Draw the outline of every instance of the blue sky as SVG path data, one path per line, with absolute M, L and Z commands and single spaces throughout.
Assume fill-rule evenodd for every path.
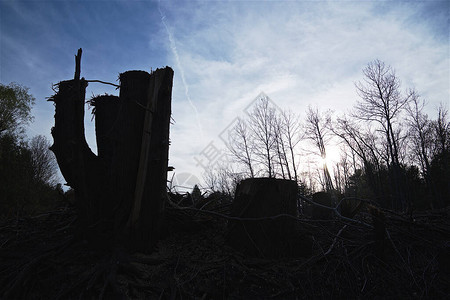
M 363 1 L 340 1 L 334 2 L 310 1 L 29 1 L 0 1 L 0 83 L 18 82 L 28 87 L 37 100 L 33 112 L 35 119 L 29 130 L 29 135 L 44 134 L 50 138 L 50 129 L 53 124 L 54 107 L 44 99 L 52 94 L 51 84 L 74 77 L 74 55 L 79 47 L 83 48 L 82 74 L 85 78 L 116 82 L 119 73 L 132 69 L 148 70 L 169 65 L 175 70 L 173 93 L 173 117 L 176 123 L 171 128 L 170 164 L 176 167 L 177 174 L 191 173 L 201 179 L 203 170 L 194 160 L 212 142 L 218 148 L 225 147 L 218 136 L 236 116 L 243 115 L 245 109 L 261 91 L 267 94 L 278 106 L 291 109 L 303 115 L 308 105 L 316 105 L 322 109 L 333 109 L 337 114 L 349 110 L 357 99 L 354 83 L 362 78 L 362 70 L 370 60 L 379 59 L 394 67 L 402 82 L 402 88 L 415 87 L 428 103 L 429 114 L 433 115 L 440 102 L 450 105 L 449 1 Z M 91 83 L 88 88 L 87 99 L 94 94 L 117 93 L 112 87 Z M 95 149 L 94 127 L 87 112 L 86 133 L 89 144 Z

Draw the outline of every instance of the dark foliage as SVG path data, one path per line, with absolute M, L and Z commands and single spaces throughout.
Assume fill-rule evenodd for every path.
M 10 134 L 2 134 L 0 138 L 0 216 L 7 217 L 21 215 L 30 215 L 47 211 L 52 209 L 63 200 L 63 192 L 60 185 L 51 185 L 40 177 L 35 175 L 39 173 L 33 158 L 33 151 L 27 145 L 14 135 Z
M 450 151 L 446 150 L 437 155 L 432 161 L 431 164 L 430 176 L 434 185 L 429 188 L 434 189 L 436 196 L 436 200 L 435 207 L 446 207 L 450 205 Z
M 11 133 L 18 132 L 23 130 L 23 126 L 33 120 L 31 113 L 31 110 L 35 100 L 28 92 L 29 89 L 16 83 L 11 83 L 8 85 L 4 85 L 0 83 L 0 134 L 7 132 Z
M 31 110 L 35 100 L 33 96 L 28 93 L 28 88 L 15 83 L 7 85 L 0 84 L 0 217 L 6 218 L 12 216 L 30 215 L 53 209 L 58 202 L 62 200 L 63 192 L 60 185 L 56 185 L 54 180 L 56 172 L 56 161 L 48 149 L 49 143 L 44 136 L 33 137 L 29 143 L 22 137 L 24 126 L 33 120 Z

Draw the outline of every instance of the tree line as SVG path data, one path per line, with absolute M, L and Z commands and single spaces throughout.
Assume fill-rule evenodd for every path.
M 301 194 L 308 195 L 318 191 L 325 191 L 339 195 L 372 199 L 384 207 L 402 211 L 444 207 L 450 204 L 450 123 L 448 119 L 448 108 L 441 104 L 437 109 L 436 119 L 429 117 L 425 112 L 426 103 L 415 89 L 402 90 L 400 80 L 392 67 L 379 60 L 373 60 L 363 70 L 363 79 L 355 83 L 358 99 L 351 111 L 337 116 L 331 111 L 324 111 L 317 107 L 309 106 L 303 121 L 296 112 L 279 109 L 265 94 L 260 97 L 246 118 L 240 118 L 228 135 L 228 152 L 234 163 L 219 165 L 204 175 L 206 185 L 213 190 L 231 193 L 238 182 L 244 178 L 259 177 L 275 177 L 298 181 Z M 340 160 L 331 164 L 327 161 L 327 151 L 335 144 L 339 145 Z M 309 165 L 307 158 L 315 156 L 318 162 Z
M 28 88 L 15 83 L 11 83 L 7 85 L 0 84 L 0 216 L 6 217 L 28 215 L 42 212 L 53 208 L 63 197 L 64 192 L 58 182 L 57 171 L 58 166 L 54 156 L 49 149 L 51 143 L 45 136 L 37 135 L 28 140 L 25 136 L 25 126 L 31 123 L 33 119 L 31 111 L 36 99 L 29 92 Z
M 431 118 L 425 112 L 426 103 L 414 88 L 402 93 L 400 80 L 392 67 L 378 60 L 369 63 L 363 70 L 363 79 L 354 85 L 359 98 L 350 112 L 337 116 L 331 111 L 324 111 L 317 107 L 309 106 L 304 120 L 294 111 L 279 109 L 265 94 L 260 97 L 246 118 L 240 118 L 228 135 L 228 149 L 234 163 L 219 165 L 205 174 L 205 183 L 210 189 L 232 195 L 235 187 L 243 178 L 262 177 L 274 177 L 297 181 L 301 194 L 308 196 L 317 191 L 325 191 L 339 195 L 371 199 L 386 207 L 399 210 L 437 208 L 450 205 L 450 123 L 448 119 L 448 108 L 442 104 L 437 109 L 436 118 Z M 35 100 L 26 87 L 11 82 L 8 86 L 0 83 L 0 215 L 27 214 L 47 210 L 62 198 L 63 192 L 57 180 L 57 164 L 53 154 L 49 150 L 50 142 L 43 136 L 36 136 L 28 140 L 24 137 L 24 128 L 34 120 L 31 111 Z M 337 142 L 340 149 L 340 160 L 331 164 L 327 160 L 327 150 Z

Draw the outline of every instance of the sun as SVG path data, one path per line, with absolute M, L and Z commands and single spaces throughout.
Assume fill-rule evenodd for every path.
M 326 157 L 321 157 L 320 162 L 323 167 L 326 164 L 328 168 L 331 168 L 340 161 L 340 154 L 338 149 L 334 147 L 328 147 L 326 153 Z

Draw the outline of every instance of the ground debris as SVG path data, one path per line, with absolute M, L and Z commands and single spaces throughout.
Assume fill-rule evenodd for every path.
M 67 298 L 194 299 L 238 299 L 261 298 L 287 299 L 296 298 L 371 298 L 380 297 L 403 298 L 446 298 L 450 292 L 449 255 L 450 251 L 450 209 L 417 213 L 408 217 L 384 210 L 386 238 L 380 245 L 371 229 L 357 223 L 340 220 L 315 220 L 305 217 L 299 218 L 299 224 L 308 224 L 306 228 L 313 241 L 312 255 L 274 260 L 254 257 L 247 257 L 226 244 L 226 211 L 222 205 L 220 215 L 195 209 L 189 210 L 171 207 L 167 208 L 166 223 L 167 231 L 151 254 L 129 253 L 122 248 L 105 251 L 93 250 L 85 242 L 75 239 L 70 228 L 76 217 L 76 211 L 66 208 L 31 218 L 5 220 L 0 223 L 0 297 L 5 299 L 16 298 Z M 371 223 L 371 215 L 361 212 L 357 217 L 365 223 Z

